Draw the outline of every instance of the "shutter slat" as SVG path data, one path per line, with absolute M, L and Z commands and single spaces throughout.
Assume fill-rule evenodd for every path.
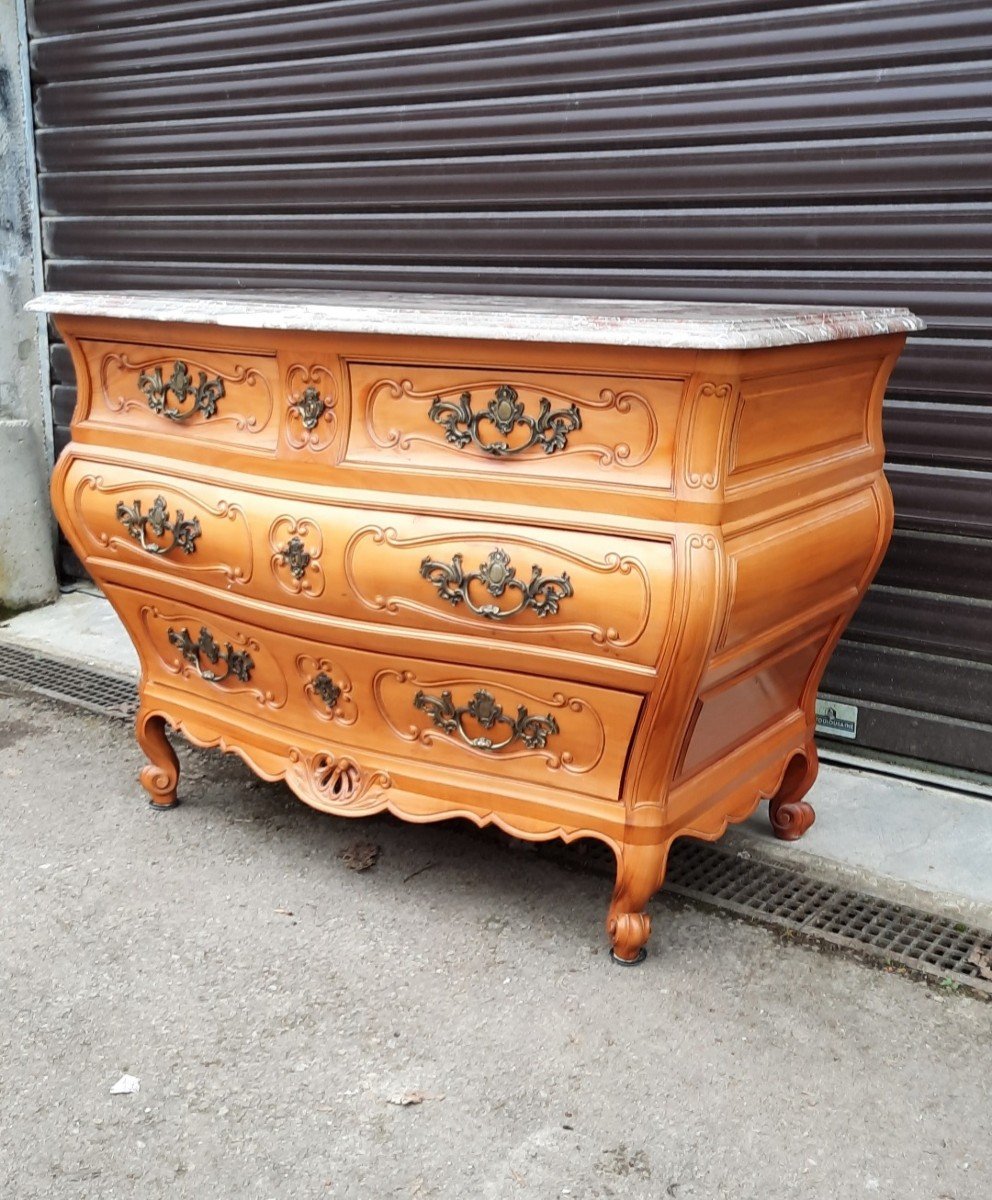
M 375 211 L 492 208 L 494 203 L 541 208 L 581 203 L 680 204 L 690 201 L 728 206 L 757 200 L 821 202 L 832 199 L 926 200 L 933 195 L 960 198 L 989 195 L 992 133 L 916 137 L 864 143 L 853 140 L 694 147 L 660 150 L 455 158 L 353 163 L 333 161 L 287 165 L 183 167 L 180 184 L 170 192 L 170 211 L 195 213 Z M 40 182 L 42 208 L 48 214 L 70 210 L 81 215 L 114 215 L 159 212 L 161 205 L 162 173 L 145 170 L 46 172 Z M 499 196 L 494 196 L 493 173 L 500 175 Z
M 294 114 L 271 109 L 262 115 L 231 117 L 224 104 L 199 110 L 194 121 L 173 113 L 161 121 L 88 125 L 82 110 L 73 111 L 51 129 L 43 119 L 38 133 L 39 161 L 48 170 L 160 166 L 171 168 L 241 162 L 291 164 L 319 159 L 443 156 L 517 151 L 559 153 L 565 144 L 570 151 L 684 147 L 752 140 L 853 137 L 869 138 L 988 130 L 992 103 L 992 62 L 854 74 L 816 78 L 756 80 L 608 93 L 585 93 L 475 102 L 328 109 L 311 95 L 288 88 L 287 95 L 305 112 Z M 711 187 L 719 192 L 718 176 Z
M 992 643 L 988 636 L 992 614 L 992 603 L 970 600 L 944 595 L 929 595 L 878 586 L 870 590 L 844 635 L 849 639 L 895 648 L 902 648 L 992 665 Z
M 417 214 L 397 213 L 345 215 L 173 217 L 49 218 L 44 222 L 46 251 L 57 258 L 207 255 L 215 260 L 250 261 L 264 239 L 267 256 L 280 261 L 394 263 L 583 263 L 602 266 L 764 265 L 803 264 L 820 270 L 832 263 L 842 267 L 856 258 L 866 241 L 871 243 L 874 268 L 928 263 L 977 271 L 992 268 L 992 205 L 901 209 L 877 207 L 824 210 L 647 211 L 567 211 Z
M 981 469 L 992 460 L 992 407 L 981 405 L 926 404 L 892 399 L 886 402 L 883 422 L 887 457 L 889 461 L 933 465 L 952 465 Z

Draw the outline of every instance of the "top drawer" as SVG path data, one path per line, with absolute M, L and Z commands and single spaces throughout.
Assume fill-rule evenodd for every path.
M 352 361 L 347 364 L 352 408 L 346 462 L 390 469 L 425 469 L 445 475 L 471 473 L 486 479 L 548 480 L 604 486 L 635 485 L 669 492 L 672 486 L 674 432 L 685 379 L 621 378 L 592 374 Z
M 216 447 L 236 445 L 238 451 L 273 456 L 278 442 L 280 402 L 279 370 L 275 354 L 224 350 L 185 348 L 151 344 L 80 340 L 89 370 L 89 404 L 79 416 L 88 425 L 131 430 L 157 438 L 176 439 Z

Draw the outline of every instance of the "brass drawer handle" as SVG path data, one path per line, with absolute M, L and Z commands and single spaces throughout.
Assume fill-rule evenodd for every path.
M 220 376 L 210 380 L 204 371 L 199 371 L 199 380 L 195 387 L 184 362 L 177 360 L 174 364 L 172 377 L 166 382 L 159 366 L 152 373 L 142 372 L 138 379 L 138 386 L 146 394 L 150 410 L 174 421 L 183 421 L 202 411 L 206 420 L 215 415 L 218 401 L 225 396 L 224 384 Z M 170 392 L 180 406 L 192 395 L 192 406 L 186 409 L 169 405 Z
M 498 457 L 514 455 L 538 445 L 547 455 L 566 447 L 568 434 L 581 428 L 581 415 L 575 403 L 552 413 L 550 400 L 542 396 L 537 417 L 527 415 L 515 389 L 508 385 L 500 385 L 482 413 L 472 413 L 470 392 L 464 391 L 457 402 L 443 401 L 439 395 L 434 398 L 428 413 L 429 419 L 445 427 L 445 440 L 461 449 L 472 443 L 485 453 Z M 518 426 L 529 430 L 529 440 L 512 447 L 504 440 L 483 442 L 478 434 L 481 421 L 492 425 L 497 432 L 505 436 Z
M 321 398 L 318 389 L 312 386 L 307 386 L 304 390 L 300 398 L 289 406 L 298 416 L 304 429 L 310 431 L 315 429 L 325 411 L 331 407 L 326 401 Z
M 153 555 L 163 555 L 178 547 L 188 556 L 196 551 L 195 540 L 201 536 L 201 525 L 195 516 L 187 519 L 182 509 L 177 509 L 175 519 L 170 519 L 165 497 L 159 495 L 146 515 L 141 512 L 141 499 L 135 499 L 130 507 L 123 502 L 117 503 L 116 516 L 132 538 L 139 542 L 143 550 Z M 169 534 L 172 540 L 167 544 L 149 540 L 147 535 L 148 529 L 157 540 Z
M 502 707 L 488 691 L 479 688 L 466 706 L 455 707 L 450 691 L 443 691 L 439 697 L 428 695 L 419 690 L 413 700 L 414 707 L 427 713 L 436 727 L 447 733 L 458 733 L 463 741 L 472 748 L 495 753 L 509 746 L 518 739 L 529 749 L 542 749 L 546 746 L 548 737 L 559 732 L 559 726 L 552 715 L 530 715 L 524 706 L 518 706 L 516 718 L 504 714 Z M 465 732 L 462 722 L 464 715 L 470 716 L 485 729 L 493 729 L 498 723 L 508 727 L 510 734 L 498 743 L 485 736 L 473 738 Z
M 500 548 L 495 548 L 475 572 L 463 572 L 462 554 L 455 554 L 449 564 L 425 557 L 420 566 L 421 576 L 434 585 L 440 597 L 455 606 L 462 602 L 476 615 L 493 620 L 507 620 L 529 607 L 541 618 L 558 613 L 560 601 L 573 595 L 573 588 L 566 572 L 557 577 L 546 577 L 539 565 L 533 565 L 531 577 L 528 583 L 516 578 L 516 568 L 511 565 L 509 555 Z M 495 604 L 477 604 L 469 593 L 472 582 L 481 582 L 492 597 L 499 598 L 508 590 L 519 592 L 521 598 L 515 607 L 502 608 Z
M 335 684 L 328 674 L 321 672 L 312 679 L 312 688 L 329 709 L 333 710 L 337 705 L 341 695 L 341 688 Z
M 255 665 L 248 651 L 235 651 L 231 643 L 227 643 L 222 651 L 206 627 L 201 627 L 198 639 L 194 641 L 186 627 L 180 632 L 171 627 L 168 630 L 168 641 L 180 651 L 185 660 L 195 667 L 202 678 L 207 682 L 219 684 L 232 675 L 242 682 L 248 682 Z M 225 669 L 223 673 L 218 673 L 203 665 L 203 659 L 213 666 L 223 662 Z
M 294 579 L 298 581 L 302 579 L 308 567 L 312 560 L 312 556 L 305 550 L 304 543 L 298 536 L 294 536 L 287 543 L 285 547 L 277 552 L 276 558 L 289 568 L 290 573 Z

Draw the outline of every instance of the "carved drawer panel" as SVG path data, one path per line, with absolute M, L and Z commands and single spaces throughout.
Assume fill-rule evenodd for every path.
M 192 605 L 179 605 L 145 593 L 111 586 L 107 590 L 138 646 L 150 682 L 163 683 L 285 728 L 289 737 L 300 728 L 367 753 L 371 767 L 377 754 L 541 784 L 613 800 L 618 799 L 627 749 L 641 705 L 640 696 L 570 682 L 371 653 L 290 636 Z
M 527 372 L 518 368 L 486 369 L 351 362 L 348 367 L 352 401 L 351 427 L 346 461 L 390 467 L 412 466 L 440 471 L 524 479 L 541 477 L 606 485 L 642 485 L 666 491 L 672 486 L 672 454 L 677 411 L 684 385 L 684 379 L 629 379 L 555 372 Z
M 76 458 L 67 471 L 65 486 L 69 531 L 76 535 L 86 558 L 105 558 L 185 576 L 202 583 L 224 588 L 236 585 L 243 591 L 257 573 L 250 509 L 235 494 L 198 482 L 181 483 L 169 476 L 158 476 L 109 463 L 95 463 Z
M 515 643 L 540 649 L 607 657 L 651 667 L 655 664 L 669 625 L 675 556 L 671 542 L 635 542 L 613 536 L 346 507 L 280 497 L 144 471 L 109 462 L 96 464 L 79 457 L 69 465 L 65 486 L 70 524 L 85 556 L 156 570 L 315 615 Z M 99 561 L 90 565 L 99 578 Z
M 80 417 L 85 423 L 217 446 L 235 446 L 239 452 L 275 454 L 281 391 L 275 355 L 215 350 L 81 340 L 89 375 L 89 402 Z
M 674 552 L 671 542 L 639 543 L 602 535 L 389 513 L 352 528 L 343 548 L 343 570 L 354 615 L 381 621 L 591 655 L 601 654 L 644 665 L 654 665 L 668 627 L 674 578 Z

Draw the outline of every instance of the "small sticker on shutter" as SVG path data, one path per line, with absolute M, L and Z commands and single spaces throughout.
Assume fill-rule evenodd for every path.
M 827 699 L 818 698 L 816 702 L 816 733 L 846 739 L 857 739 L 858 708 L 854 705 L 846 704 Z

